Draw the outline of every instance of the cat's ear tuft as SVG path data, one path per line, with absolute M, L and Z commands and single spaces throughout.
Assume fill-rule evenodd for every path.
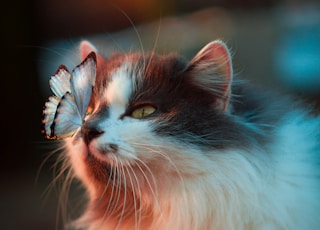
M 81 60 L 83 60 L 92 52 L 98 53 L 97 52 L 97 50 L 95 46 L 88 41 L 85 40 L 81 42 L 79 47 L 80 51 Z
M 216 105 L 218 109 L 224 112 L 228 109 L 229 102 L 231 94 L 232 72 L 232 67 L 231 56 L 229 51 L 226 45 L 222 41 L 218 40 L 209 43 L 197 53 L 195 57 L 190 61 L 187 71 L 191 73 L 191 76 L 194 83 L 204 89 L 208 90 L 216 96 Z

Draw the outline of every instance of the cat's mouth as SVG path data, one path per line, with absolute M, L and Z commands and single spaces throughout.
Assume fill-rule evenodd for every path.
M 116 165 L 120 160 L 121 162 L 118 146 L 114 144 L 107 144 L 100 146 L 99 145 L 96 141 L 86 142 L 84 138 L 80 135 L 79 135 L 76 141 L 76 142 L 80 142 L 83 147 L 84 154 L 89 160 L 89 157 L 91 161 L 95 159 L 97 161 L 105 166 L 112 167 L 110 166 Z
M 100 161 L 107 164 L 114 164 L 117 159 L 116 160 L 118 154 L 117 151 L 113 150 L 106 149 L 102 148 L 98 148 L 93 144 L 95 143 L 91 143 L 87 146 L 88 148 L 88 154 L 92 155 Z
M 88 141 L 88 136 L 81 131 L 84 131 L 80 128 L 73 137 L 73 142 L 72 140 L 73 145 L 78 145 L 83 153 L 83 157 L 90 159 L 90 161 L 95 161 L 105 167 L 117 167 L 121 164 L 121 167 L 132 164 L 136 158 L 135 151 L 131 146 L 119 140 L 117 141 L 109 142 L 102 138 L 102 135 L 99 135 L 93 138 Z
M 74 146 L 78 145 L 82 149 L 83 155 L 87 157 L 94 158 L 102 163 L 106 164 L 111 163 L 112 158 L 115 158 L 110 155 L 117 155 L 118 150 L 116 145 L 111 145 L 110 144 L 109 149 L 105 147 L 96 147 L 98 146 L 97 141 L 93 140 L 93 141 L 88 142 L 85 137 L 80 130 L 74 136 L 72 142 Z

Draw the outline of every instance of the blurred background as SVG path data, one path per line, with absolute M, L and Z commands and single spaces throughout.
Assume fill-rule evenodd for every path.
M 72 69 L 80 61 L 77 49 L 80 40 L 86 39 L 91 41 L 106 54 L 115 51 L 141 50 L 140 38 L 145 50 L 155 49 L 158 53 L 178 52 L 189 59 L 207 43 L 218 38 L 224 40 L 231 49 L 236 73 L 258 84 L 283 90 L 305 98 L 311 103 L 320 104 L 320 2 L 315 0 L 196 0 L 116 0 L 112 1 L 102 0 L 69 0 L 65 1 L 33 0 L 25 1 L 11 0 L 4 6 L 1 15 L 1 68 L 5 71 L 1 78 L 1 105 L 0 180 L 0 228 L 12 230 L 25 229 L 61 229 L 61 221 L 56 219 L 60 192 L 57 188 L 48 193 L 44 193 L 54 177 L 53 165 L 57 156 L 54 154 L 40 167 L 46 156 L 54 150 L 54 142 L 46 141 L 40 134 L 40 127 L 42 116 L 42 108 L 50 93 L 48 79 L 61 63 Z

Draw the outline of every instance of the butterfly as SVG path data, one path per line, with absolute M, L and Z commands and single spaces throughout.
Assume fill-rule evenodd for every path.
M 69 70 L 63 65 L 60 66 L 54 75 L 51 76 L 49 83 L 51 89 L 54 95 L 49 97 L 44 106 L 43 112 L 42 129 L 42 134 L 48 139 L 61 139 L 72 136 L 81 126 L 85 117 L 92 93 L 95 82 L 96 74 L 96 54 L 92 51 L 83 61 L 83 62 L 74 68 L 70 74 Z

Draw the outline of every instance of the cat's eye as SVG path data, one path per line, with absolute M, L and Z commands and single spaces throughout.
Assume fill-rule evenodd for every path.
M 138 119 L 144 118 L 147 117 L 152 114 L 156 111 L 156 108 L 150 105 L 144 105 L 142 106 L 137 108 L 132 111 L 131 116 L 132 117 Z

